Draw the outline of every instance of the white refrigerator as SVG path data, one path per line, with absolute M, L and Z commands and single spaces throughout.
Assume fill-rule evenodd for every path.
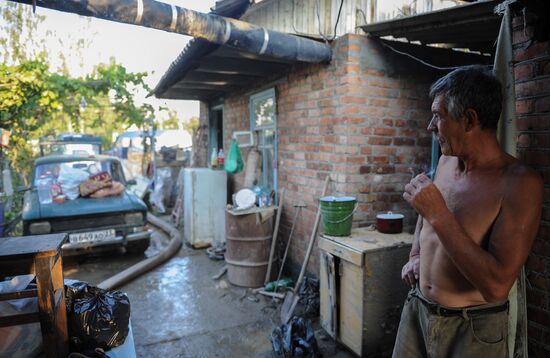
M 184 182 L 183 215 L 184 219 L 183 232 L 184 239 L 187 244 L 195 248 L 203 248 L 211 245 L 216 246 L 225 242 L 225 216 L 227 200 L 227 176 L 225 170 L 214 170 L 207 168 L 186 168 L 184 171 Z

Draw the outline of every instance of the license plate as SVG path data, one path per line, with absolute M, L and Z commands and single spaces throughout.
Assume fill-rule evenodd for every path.
M 115 230 L 110 228 L 109 230 L 105 230 L 89 232 L 70 234 L 69 239 L 70 243 L 75 243 L 92 242 L 103 241 L 114 240 L 116 239 Z

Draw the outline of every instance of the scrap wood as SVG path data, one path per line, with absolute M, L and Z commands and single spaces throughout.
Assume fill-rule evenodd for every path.
M 282 299 L 285 297 L 285 294 L 283 293 L 269 292 L 264 290 L 260 290 L 256 292 L 258 293 L 267 296 L 275 298 Z
M 214 280 L 219 280 L 227 271 L 227 265 L 224 265 L 218 273 L 211 278 Z

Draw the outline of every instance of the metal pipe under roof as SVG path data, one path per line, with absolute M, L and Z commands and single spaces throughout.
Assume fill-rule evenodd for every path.
M 35 4 L 40 7 L 118 22 L 137 25 L 201 38 L 214 43 L 235 48 L 247 52 L 282 59 L 313 63 L 330 62 L 332 53 L 330 46 L 313 40 L 270 30 L 245 22 L 212 14 L 207 14 L 152 0 L 15 0 L 11 1 L 26 4 Z

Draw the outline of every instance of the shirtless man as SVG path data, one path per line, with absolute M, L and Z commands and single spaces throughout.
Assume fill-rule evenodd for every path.
M 508 356 L 507 337 L 508 295 L 528 255 L 539 226 L 544 184 L 538 174 L 501 149 L 497 140 L 496 130 L 502 104 L 501 85 L 492 74 L 480 66 L 469 66 L 457 69 L 435 82 L 430 89 L 433 115 L 428 128 L 438 139 L 442 153 L 433 183 L 424 173 L 416 176 L 405 187 L 404 198 L 419 214 L 409 261 L 402 269 L 402 280 L 412 287 L 404 306 L 393 355 L 398 358 L 421 357 L 504 357 Z

